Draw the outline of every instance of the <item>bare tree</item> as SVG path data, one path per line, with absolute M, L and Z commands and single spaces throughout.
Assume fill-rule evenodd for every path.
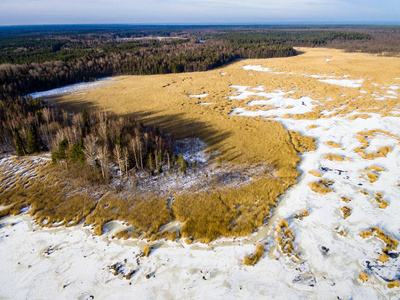
M 120 172 L 121 178 L 124 171 L 123 162 L 123 161 L 121 148 L 119 144 L 116 144 L 115 148 L 114 149 L 114 154 L 117 160 L 119 166 Z
M 127 147 L 124 147 L 123 150 L 123 159 L 125 171 L 126 174 L 128 174 L 128 166 L 129 152 Z
M 135 138 L 132 138 L 130 142 L 130 143 L 135 160 L 136 168 L 139 169 L 138 151 L 137 143 Z
M 86 158 L 88 165 L 92 166 L 93 168 L 95 165 L 95 161 L 98 155 L 98 148 L 96 144 L 98 140 L 98 138 L 92 134 L 90 134 L 84 138 L 84 149 L 83 151 L 86 157 Z
M 98 152 L 99 152 L 98 156 L 102 172 L 103 179 L 104 178 L 108 177 L 108 168 L 109 160 L 108 156 L 109 154 L 108 149 L 106 145 L 102 146 L 104 147 L 100 147 Z

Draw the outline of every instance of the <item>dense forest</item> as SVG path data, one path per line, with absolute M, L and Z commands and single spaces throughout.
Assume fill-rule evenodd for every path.
M 98 151 L 106 151 L 108 158 L 114 158 L 119 165 L 123 161 L 125 166 L 159 172 L 165 164 L 171 167 L 172 155 L 169 141 L 154 129 L 140 127 L 131 120 L 121 120 L 116 117 L 96 115 L 86 113 L 71 115 L 67 112 L 59 112 L 54 108 L 50 108 L 40 100 L 34 100 L 24 96 L 30 93 L 107 76 L 129 74 L 137 75 L 205 71 L 242 58 L 260 58 L 283 57 L 297 55 L 294 46 L 327 47 L 337 47 L 352 51 L 362 51 L 395 55 L 399 53 L 400 27 L 371 27 L 291 26 L 287 27 L 273 26 L 180 26 L 74 25 L 68 26 L 30 26 L 0 27 L 0 139 L 2 151 L 16 151 L 18 155 L 32 154 L 44 150 L 52 150 L 54 160 L 69 158 L 70 160 L 98 166 L 103 176 L 107 177 L 101 166 L 101 152 L 96 154 L 96 164 L 86 153 L 89 142 L 95 140 Z M 139 158 L 132 145 L 138 137 L 142 151 Z

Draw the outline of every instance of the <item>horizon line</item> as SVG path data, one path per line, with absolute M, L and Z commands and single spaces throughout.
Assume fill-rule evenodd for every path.
M 109 25 L 120 26 L 124 25 L 127 26 L 372 26 L 376 25 L 383 26 L 400 26 L 400 21 L 382 21 L 360 22 L 316 22 L 271 22 L 249 23 L 245 22 L 239 23 L 175 23 L 67 23 L 59 24 L 55 23 L 49 24 L 14 24 L 0 25 L 0 27 L 13 27 L 36 26 L 100 26 L 104 25 L 111 26 Z

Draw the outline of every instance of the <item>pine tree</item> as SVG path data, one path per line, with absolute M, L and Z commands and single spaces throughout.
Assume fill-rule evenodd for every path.
M 19 135 L 17 130 L 16 129 L 14 136 L 14 141 L 16 149 L 17 155 L 20 156 L 24 156 L 25 154 L 25 152 L 23 144 L 21 139 Z
M 31 154 L 39 152 L 39 144 L 36 129 L 36 127 L 32 125 L 28 132 L 27 139 L 27 145 L 26 152 L 29 154 Z

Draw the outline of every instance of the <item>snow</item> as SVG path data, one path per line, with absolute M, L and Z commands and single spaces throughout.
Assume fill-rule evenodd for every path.
M 69 94 L 73 94 L 83 93 L 90 90 L 93 90 L 99 87 L 114 83 L 115 81 L 116 80 L 111 77 L 106 77 L 108 78 L 104 78 L 91 82 L 84 82 L 71 85 L 68 85 L 63 87 L 50 90 L 41 92 L 37 92 L 29 94 L 26 96 L 31 96 L 33 99 L 46 97 L 50 97 Z
M 378 132 L 374 138 L 368 138 L 369 144 L 365 153 L 375 152 L 383 146 L 391 146 L 394 150 L 386 156 L 372 160 L 365 160 L 353 150 L 362 145 L 356 137 L 358 132 L 379 129 L 400 136 L 400 119 L 393 117 L 381 117 L 380 114 L 370 113 L 371 118 L 350 120 L 346 117 L 335 117 L 312 120 L 297 120 L 290 118 L 280 118 L 288 112 L 283 105 L 275 109 L 273 114 L 278 117 L 274 119 L 283 124 L 286 129 L 298 131 L 305 135 L 315 137 L 317 141 L 317 151 L 305 153 L 299 166 L 301 174 L 296 185 L 285 193 L 270 223 L 283 218 L 290 220 L 296 236 L 295 240 L 301 257 L 309 265 L 297 266 L 298 270 L 312 270 L 313 276 L 306 275 L 310 283 L 315 276 L 317 286 L 313 289 L 315 298 L 347 298 L 361 299 L 365 297 L 371 299 L 395 297 L 398 291 L 387 289 L 387 281 L 400 277 L 399 251 L 394 251 L 388 262 L 384 264 L 377 261 L 385 244 L 376 238 L 362 239 L 359 234 L 376 225 L 395 238 L 400 239 L 398 216 L 400 205 L 398 198 L 400 191 L 400 148 L 399 139 Z M 312 170 L 322 173 L 322 179 L 333 181 L 333 192 L 322 196 L 312 191 L 307 184 L 321 179 L 307 173 Z M 388 170 L 380 173 L 377 181 L 372 183 L 362 170 L 372 165 L 378 165 Z M 250 117 L 270 115 L 269 111 L 247 111 L 244 107 L 234 109 L 231 114 Z M 373 284 L 363 284 L 356 278 L 366 270 L 372 275 Z M 381 209 L 375 198 L 377 193 L 383 193 L 383 198 L 390 204 L 387 208 Z M 325 160 L 326 153 L 339 155 L 348 158 L 340 162 Z M 311 213 L 301 221 L 292 218 L 305 208 Z M 352 213 L 347 219 L 343 219 L 341 210 L 343 206 L 351 207 Z M 248 106 L 268 104 L 268 100 L 255 100 L 248 103 Z M 342 148 L 333 148 L 326 145 L 328 141 L 340 143 Z M 303 113 L 300 105 L 293 109 L 298 113 Z M 347 234 L 346 238 L 337 233 L 343 229 Z M 340 197 L 352 199 L 350 203 L 343 202 Z M 322 246 L 329 249 L 328 253 L 321 251 Z M 257 237 L 266 232 L 262 228 Z M 310 124 L 319 126 L 309 129 Z M 367 195 L 362 194 L 360 190 L 365 190 Z M 241 93 L 248 93 L 243 87 Z M 350 86 L 355 82 L 345 82 Z M 332 114 L 329 110 L 326 115 Z
M 270 72 L 270 69 L 268 68 L 264 68 L 259 65 L 254 66 L 250 65 L 245 65 L 247 66 L 243 66 L 244 71 L 245 70 L 249 70 L 263 72 Z
M 345 87 L 357 88 L 362 86 L 364 79 L 355 80 L 345 79 L 320 79 L 318 81 L 330 84 L 337 85 Z
M 231 87 L 237 90 L 236 96 L 230 96 L 229 99 L 238 100 L 245 100 L 252 96 L 254 96 L 266 98 L 266 100 L 253 100 L 246 104 L 251 107 L 256 106 L 268 105 L 274 107 L 267 110 L 248 111 L 244 108 L 235 108 L 230 115 L 238 115 L 254 117 L 255 116 L 269 116 L 273 115 L 278 116 L 282 116 L 286 114 L 310 112 L 317 105 L 312 103 L 314 100 L 309 97 L 302 97 L 298 99 L 283 97 L 294 93 L 294 91 L 284 92 L 280 90 L 276 90 L 273 92 L 260 92 L 263 90 L 262 85 L 256 88 L 252 88 L 250 92 L 248 86 L 242 86 L 232 85 Z M 259 92 L 254 92 L 253 90 L 261 91 Z
M 204 94 L 194 95 L 188 95 L 189 98 L 204 98 L 208 96 L 208 94 L 206 93 L 202 93 Z

